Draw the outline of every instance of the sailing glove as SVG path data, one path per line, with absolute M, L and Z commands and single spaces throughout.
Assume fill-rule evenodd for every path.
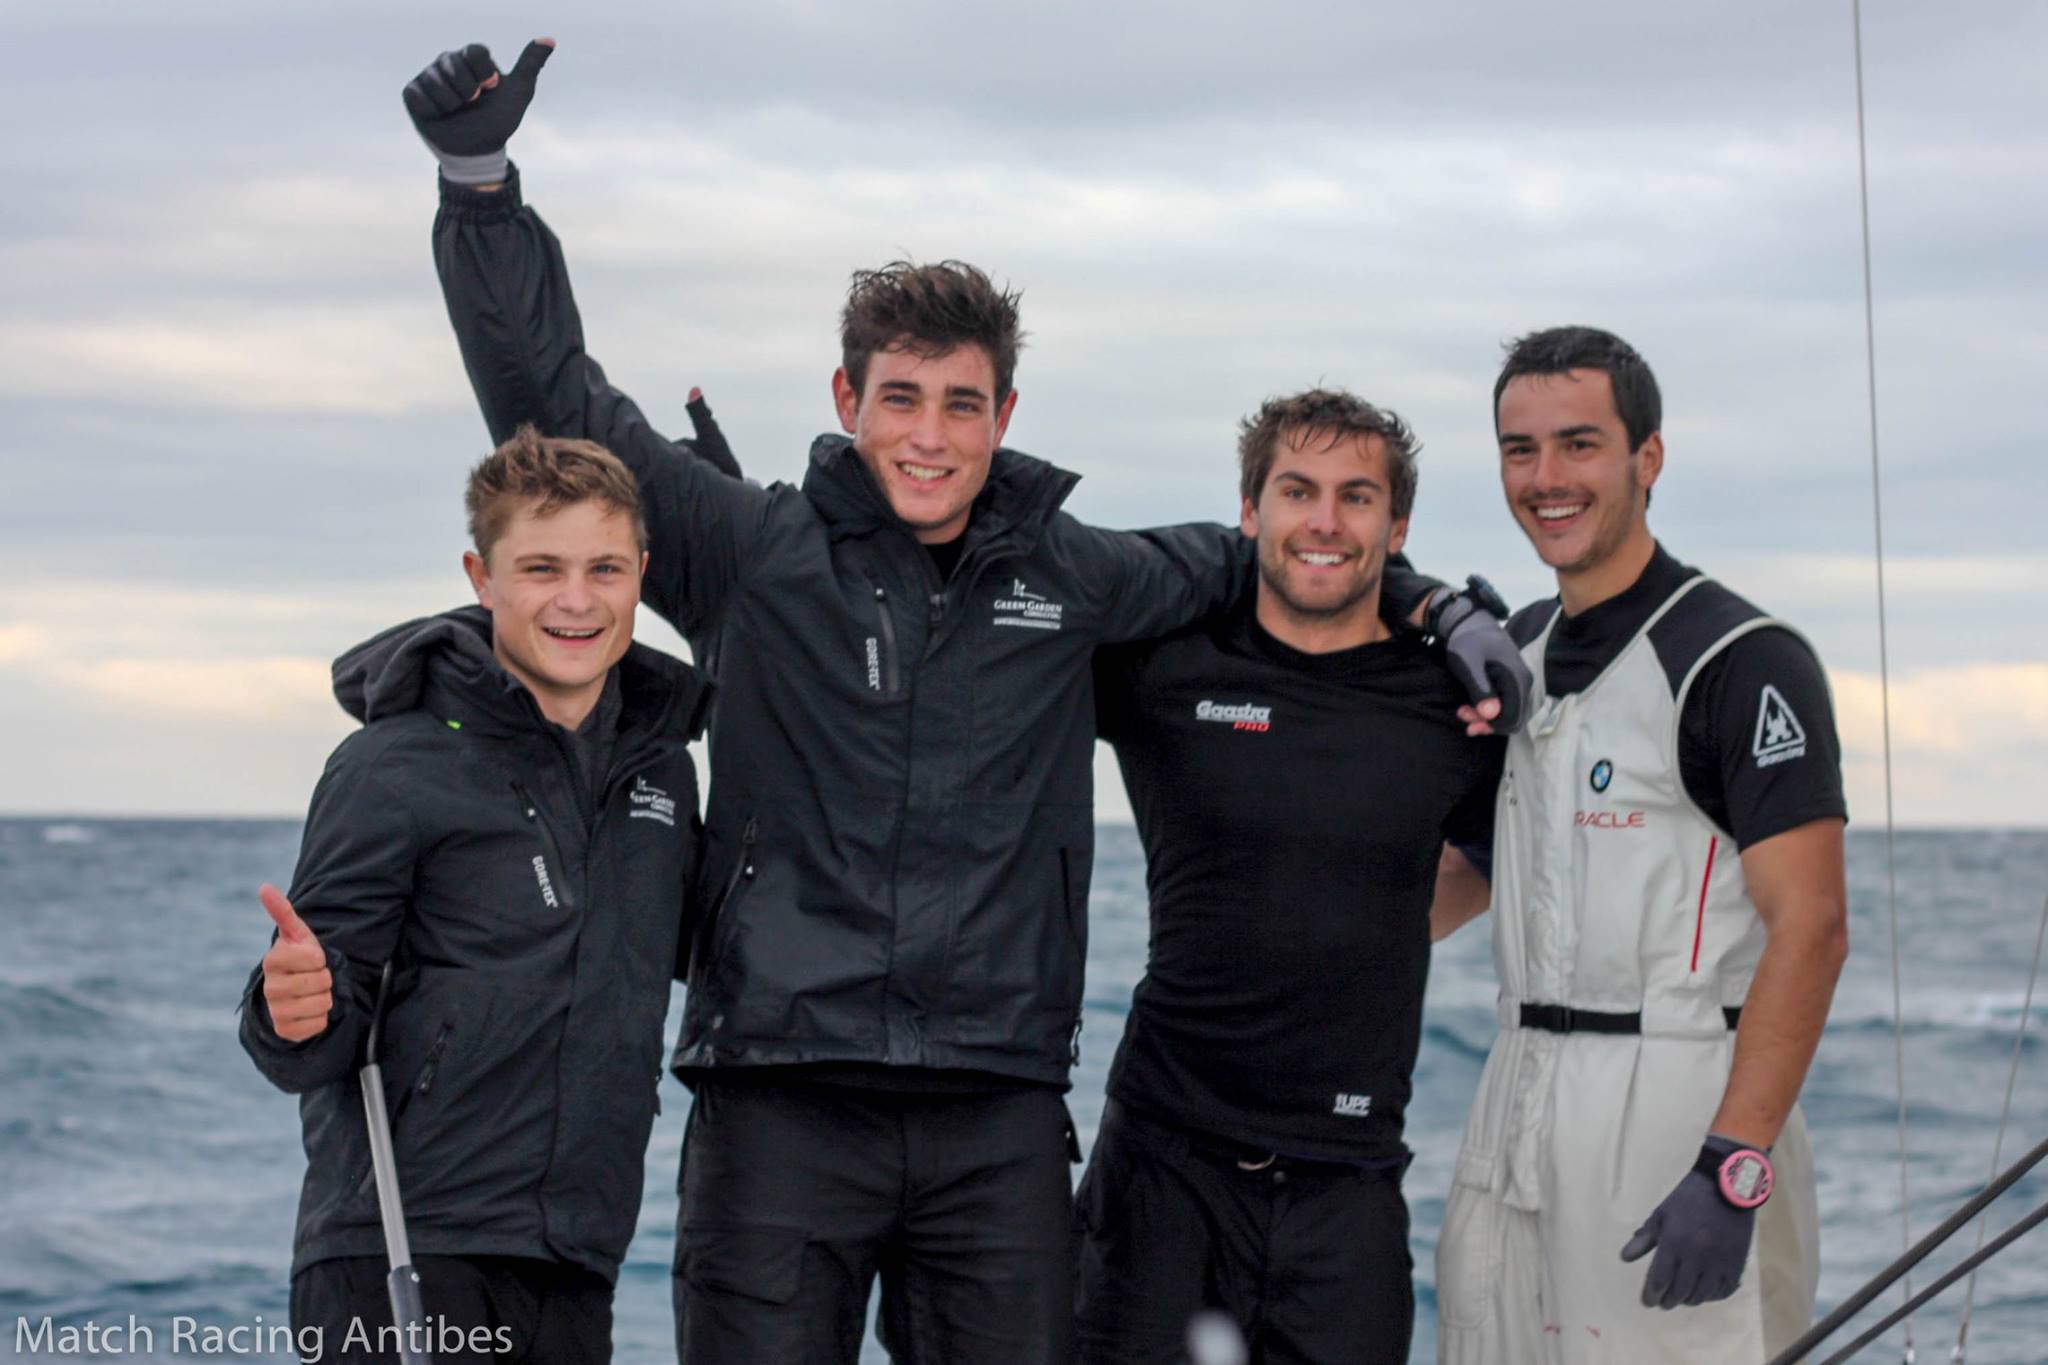
M 1643 1286 L 1643 1306 L 1667 1309 L 1716 1301 L 1731 1296 L 1739 1285 L 1754 1230 L 1756 1210 L 1736 1207 L 1723 1198 L 1714 1178 L 1696 1170 L 1688 1172 L 1622 1249 L 1621 1260 L 1631 1262 L 1656 1250 Z M 1703 1146 L 1725 1158 L 1745 1145 L 1711 1134 Z
M 506 147 L 533 97 L 538 73 L 553 52 L 552 43 L 537 40 L 528 44 L 511 72 L 500 74 L 486 46 L 477 43 L 443 53 L 404 88 L 403 101 L 417 131 L 440 161 L 443 177 L 453 184 L 473 186 L 504 182 L 508 173 Z M 487 91 L 482 87 L 495 76 L 498 82 Z
M 685 408 L 695 433 L 692 444 L 698 457 L 710 462 L 722 472 L 736 478 L 742 477 L 742 472 L 727 440 L 700 390 L 692 388 Z
M 1517 731 L 1527 714 L 1534 680 L 1513 641 L 1499 623 L 1507 614 L 1506 606 L 1485 579 L 1472 574 L 1465 588 L 1440 594 L 1426 613 L 1425 629 L 1442 644 L 1451 673 L 1476 701 L 1492 695 L 1500 700 L 1501 712 L 1491 723 L 1493 733 L 1504 735 Z

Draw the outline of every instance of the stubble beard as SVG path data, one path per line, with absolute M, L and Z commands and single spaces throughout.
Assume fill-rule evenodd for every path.
M 1278 551 L 1278 566 L 1273 558 L 1263 553 L 1258 557 L 1261 582 L 1271 591 L 1274 601 L 1287 615 L 1306 625 L 1320 625 L 1348 614 L 1377 591 L 1383 578 L 1384 554 L 1375 564 L 1370 573 L 1358 581 L 1356 588 L 1331 604 L 1307 603 L 1293 596 L 1289 590 L 1285 565 L 1287 552 L 1283 545 Z

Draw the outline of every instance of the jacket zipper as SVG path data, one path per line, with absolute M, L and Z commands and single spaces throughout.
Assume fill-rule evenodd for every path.
M 575 907 L 575 897 L 567 874 L 569 870 L 561 855 L 549 821 L 539 805 L 521 782 L 513 780 L 512 788 L 523 804 L 526 818 L 535 824 L 542 843 L 547 865 L 551 869 L 550 878 L 561 907 L 566 909 Z
M 424 1095 L 430 1090 L 438 1068 L 439 1063 L 446 1049 L 452 1029 L 451 1025 L 444 1024 L 439 1031 L 425 1061 L 419 1078 L 414 1088 L 417 1094 Z
M 744 827 L 739 855 L 733 871 L 702 929 L 701 945 L 703 949 L 701 966 L 707 976 L 716 964 L 720 933 L 729 908 L 743 880 L 753 877 L 755 869 L 752 859 L 752 850 L 757 834 L 757 821 L 750 816 Z M 692 962 L 693 977 L 699 963 Z
M 895 630 L 885 590 L 879 583 L 874 583 L 873 594 L 877 610 L 881 656 L 881 677 L 884 696 L 895 696 L 899 689 L 898 654 Z
M 405 1114 L 414 1094 L 425 1095 L 431 1088 L 440 1061 L 446 1049 L 452 1030 L 452 1025 L 444 1023 L 439 1029 L 427 1055 L 418 1078 L 408 1089 L 399 1092 L 387 1120 L 394 1142 L 399 1122 Z M 373 1162 L 366 1159 L 359 1167 L 357 1173 L 346 1186 L 359 1194 L 367 1188 L 374 1173 Z
M 743 829 L 739 858 L 719 903 L 719 917 L 722 918 L 725 909 L 738 889 L 742 880 L 753 877 L 755 869 L 752 860 L 752 850 L 757 834 L 757 820 L 750 816 Z

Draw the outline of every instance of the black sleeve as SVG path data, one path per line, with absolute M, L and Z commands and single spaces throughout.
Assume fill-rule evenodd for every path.
M 483 192 L 443 182 L 433 241 L 437 274 L 468 375 L 493 439 L 502 442 L 522 423 L 532 423 L 545 435 L 589 439 L 609 449 L 636 476 L 650 537 L 646 598 L 651 607 L 693 640 L 717 618 L 759 536 L 770 494 L 737 478 L 738 467 L 708 412 L 692 413 L 704 434 L 700 442 L 670 439 L 652 427 L 636 403 L 613 385 L 585 348 L 582 326 L 559 242 L 536 212 L 523 204 L 516 170 L 498 192 Z
M 1470 740 L 1483 753 L 1468 791 L 1446 818 L 1443 829 L 1445 839 L 1467 857 L 1480 872 L 1490 880 L 1492 846 L 1498 790 L 1504 766 L 1507 740 L 1503 737 L 1489 736 Z
M 1824 670 L 1805 642 L 1785 629 L 1765 628 L 1740 637 L 1700 670 L 1687 697 L 1681 722 L 1680 766 L 1687 793 L 1708 817 L 1734 837 L 1738 850 L 1820 818 L 1846 818 L 1840 747 Z
M 1391 625 L 1406 625 L 1414 612 L 1435 590 L 1446 586 L 1443 582 L 1414 569 L 1404 553 L 1398 552 L 1388 557 L 1383 571 L 1381 589 L 1381 618 Z
M 287 896 L 326 952 L 333 979 L 334 1006 L 326 1031 L 301 1043 L 288 1043 L 274 1033 L 263 997 L 260 964 L 244 990 L 239 1039 L 263 1075 L 288 1093 L 301 1093 L 339 1079 L 357 1070 L 382 965 L 395 953 L 404 916 L 412 898 L 417 843 L 406 805 L 377 778 L 362 749 L 360 733 L 336 750 L 312 795 L 298 864 Z
M 1113 743 L 1128 732 L 1137 711 L 1136 691 L 1138 668 L 1146 649 L 1142 643 L 1097 648 L 1093 657 L 1096 733 L 1098 738 Z

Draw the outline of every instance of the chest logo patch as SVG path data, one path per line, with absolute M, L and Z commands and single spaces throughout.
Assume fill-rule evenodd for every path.
M 1272 707 L 1248 703 L 1221 703 L 1204 699 L 1196 704 L 1194 717 L 1200 721 L 1229 724 L 1234 730 L 1261 733 L 1270 731 L 1272 718 Z
M 662 789 L 647 783 L 644 777 L 636 777 L 634 786 L 628 797 L 633 808 L 630 813 L 631 818 L 652 819 L 672 828 L 675 824 L 676 801 Z
M 1604 793 L 1610 785 L 1613 775 L 1613 765 L 1610 760 L 1600 759 L 1592 768 L 1589 775 L 1589 782 L 1592 790 L 1597 793 Z
M 1773 685 L 1767 684 L 1762 688 L 1753 744 L 1753 752 L 1757 767 L 1761 768 L 1802 757 L 1806 751 L 1806 736 L 1802 725 L 1782 694 Z
M 1063 627 L 1063 605 L 1030 590 L 1022 578 L 1016 578 L 1007 594 L 994 599 L 992 624 L 999 627 L 1016 627 L 1057 631 Z

